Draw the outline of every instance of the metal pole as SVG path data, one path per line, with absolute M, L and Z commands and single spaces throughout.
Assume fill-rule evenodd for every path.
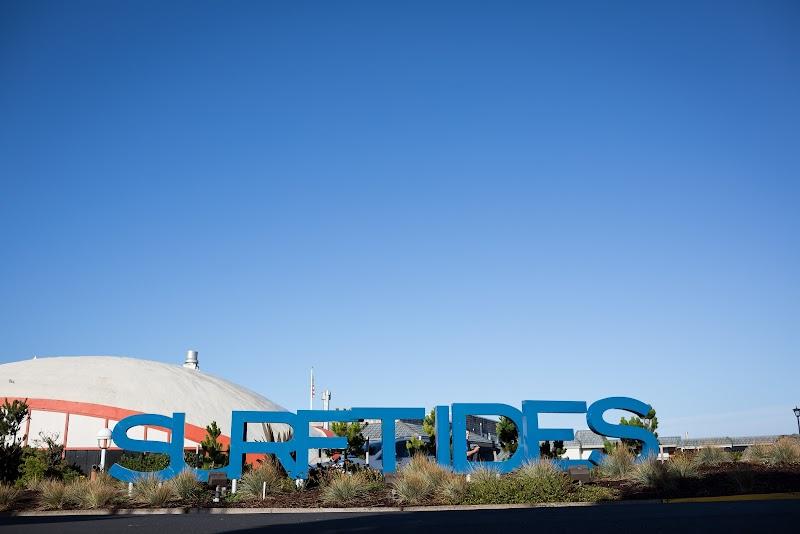
M 100 467 L 99 465 L 100 471 L 104 471 L 105 469 L 106 455 L 106 450 L 104 447 L 102 450 L 101 448 Z

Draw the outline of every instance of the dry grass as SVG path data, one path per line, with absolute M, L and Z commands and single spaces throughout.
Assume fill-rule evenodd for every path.
M 183 471 L 173 478 L 170 482 L 173 486 L 175 492 L 179 499 L 183 501 L 189 501 L 197 497 L 202 487 L 198 479 L 195 471 L 191 469 L 184 469 Z
M 101 474 L 94 480 L 83 478 L 76 479 L 64 485 L 64 493 L 61 505 L 85 509 L 95 509 L 108 507 L 117 503 L 123 496 L 122 487 L 119 482 L 107 475 Z M 54 483 L 50 488 L 51 494 L 48 506 L 53 506 L 57 505 L 58 489 Z
M 339 471 L 334 474 L 323 483 L 321 494 L 322 501 L 328 504 L 337 504 L 346 503 L 358 498 L 362 498 L 371 492 L 379 489 L 383 487 L 383 483 L 364 472 L 360 471 L 353 473 L 348 473 L 343 471 Z
M 598 473 L 604 478 L 615 479 L 621 479 L 626 478 L 632 475 L 634 471 L 635 465 L 634 461 L 635 457 L 631 451 L 625 446 L 619 445 L 603 458 L 602 462 L 597 468 Z
M 723 449 L 714 447 L 706 447 L 697 451 L 697 452 L 694 456 L 694 461 L 697 465 L 704 466 L 715 466 L 732 461 L 731 455 Z
M 670 457 L 666 464 L 668 468 L 677 478 L 682 479 L 694 478 L 698 476 L 697 464 L 691 456 L 683 454 L 678 454 Z
M 261 499 L 264 486 L 266 482 L 266 495 L 289 490 L 293 487 L 292 481 L 288 479 L 280 466 L 273 460 L 267 457 L 258 467 L 247 472 L 243 475 L 238 485 L 237 495 L 246 498 L 257 499 Z
M 4 483 L 0 483 L 0 511 L 4 511 L 10 509 L 15 503 L 19 497 L 20 493 L 20 490 L 12 485 L 9 485 Z
M 63 481 L 46 479 L 48 480 L 41 481 L 38 487 L 39 495 L 39 503 L 41 507 L 50 510 L 62 509 L 68 502 L 66 485 Z
M 673 488 L 676 484 L 676 478 L 673 473 L 666 464 L 658 460 L 654 455 L 645 460 L 635 464 L 632 475 L 632 479 L 645 486 L 661 490 L 667 490 Z
M 146 475 L 139 478 L 134 482 L 132 496 L 134 501 L 140 504 L 155 507 L 162 507 L 178 499 L 174 485 L 168 482 L 164 482 L 154 475 Z
M 419 504 L 433 502 L 452 502 L 459 492 L 464 489 L 465 485 L 455 479 L 464 479 L 448 469 L 439 465 L 424 455 L 415 455 L 410 463 L 401 468 L 394 483 L 394 489 L 399 502 L 407 504 Z
M 755 444 L 747 448 L 742 455 L 742 460 L 750 463 L 773 464 L 777 465 L 782 464 L 787 464 L 800 463 L 800 440 L 792 437 L 782 437 L 772 444 Z
M 800 462 L 800 440 L 789 437 L 784 437 L 779 439 L 772 445 L 769 457 L 770 464 L 790 464 Z

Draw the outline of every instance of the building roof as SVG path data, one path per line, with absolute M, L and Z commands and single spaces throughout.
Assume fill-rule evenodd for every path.
M 743 447 L 758 443 L 773 443 L 781 436 L 775 435 L 759 436 L 719 437 L 685 438 L 678 436 L 668 436 L 658 437 L 659 444 L 665 447 L 684 448 L 725 447 Z M 564 443 L 566 448 L 582 448 L 587 449 L 602 448 L 605 439 L 613 443 L 620 440 L 616 438 L 605 438 L 589 430 L 576 430 L 575 439 Z
M 226 380 L 197 370 L 160 362 L 123 357 L 101 356 L 76 356 L 39 358 L 0 365 L 0 398 L 11 397 L 80 402 L 120 408 L 145 413 L 155 413 L 171 416 L 173 412 L 185 412 L 187 423 L 203 427 L 215 420 L 225 436 L 230 434 L 231 412 L 235 410 L 286 411 L 283 407 L 256 393 Z M 248 425 L 248 439 L 263 439 L 261 425 Z M 282 429 L 284 425 L 273 425 Z
M 409 439 L 420 436 L 424 439 L 429 439 L 430 437 L 423 429 L 421 425 L 402 421 L 395 421 L 395 439 Z M 382 441 L 382 424 L 379 422 L 369 422 L 362 429 L 362 433 L 363 437 L 372 441 Z

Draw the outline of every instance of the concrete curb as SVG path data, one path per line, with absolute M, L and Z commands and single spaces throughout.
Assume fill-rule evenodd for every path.
M 666 504 L 697 503 L 730 502 L 755 501 L 780 500 L 796 500 L 800 499 L 800 492 L 789 492 L 787 493 L 749 494 L 728 496 L 708 497 L 686 498 L 665 499 L 662 501 Z
M 661 500 L 640 500 L 638 501 L 613 501 L 597 503 L 593 502 L 574 502 L 526 504 L 470 505 L 444 505 L 396 507 L 358 507 L 336 508 L 225 508 L 193 508 L 187 507 L 165 508 L 104 509 L 86 510 L 50 510 L 46 511 L 32 510 L 5 513 L 4 515 L 15 517 L 90 516 L 141 515 L 183 515 L 187 514 L 210 515 L 243 514 L 311 514 L 344 513 L 380 513 L 493 510 L 576 507 L 648 504 L 661 503 Z
M 317 508 L 195 508 L 186 507 L 166 508 L 103 509 L 89 510 L 58 510 L 44 511 L 32 510 L 13 512 L 6 512 L 1 515 L 15 517 L 91 516 L 144 515 L 183 515 L 187 514 L 208 515 L 249 514 L 310 514 L 428 512 L 485 510 L 533 509 L 538 508 L 560 508 L 602 506 L 627 506 L 653 504 L 671 504 L 752 501 L 781 500 L 800 500 L 800 492 L 787 493 L 755 494 L 696 498 L 658 499 L 594 502 L 571 502 L 528 504 L 468 505 L 454 505 L 379 507 Z

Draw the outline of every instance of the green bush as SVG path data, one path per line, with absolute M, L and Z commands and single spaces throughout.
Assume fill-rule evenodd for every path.
M 536 503 L 545 502 L 558 502 L 567 500 L 572 486 L 571 482 L 567 474 L 556 466 L 553 462 L 546 460 L 527 463 L 510 475 L 516 484 L 524 502 Z
M 526 464 L 512 473 L 500 476 L 494 469 L 480 468 L 470 473 L 470 481 L 463 501 L 468 504 L 511 504 L 561 502 L 573 500 L 572 495 L 573 487 L 567 474 L 558 468 L 550 461 L 545 460 Z
M 328 504 L 339 504 L 346 503 L 358 498 L 362 498 L 371 492 L 382 488 L 383 484 L 377 481 L 362 471 L 351 473 L 339 471 L 324 482 L 322 488 L 321 495 L 322 501 Z
M 597 502 L 618 500 L 618 493 L 613 489 L 602 486 L 591 484 L 583 484 L 575 487 L 570 500 L 577 502 Z
M 169 455 L 158 453 L 124 453 L 117 462 L 121 466 L 135 471 L 144 472 L 152 472 L 159 471 L 168 467 L 170 463 Z
M 694 460 L 697 465 L 704 466 L 716 466 L 721 464 L 730 462 L 731 458 L 728 452 L 723 449 L 714 447 L 706 447 L 699 450 L 694 456 Z

